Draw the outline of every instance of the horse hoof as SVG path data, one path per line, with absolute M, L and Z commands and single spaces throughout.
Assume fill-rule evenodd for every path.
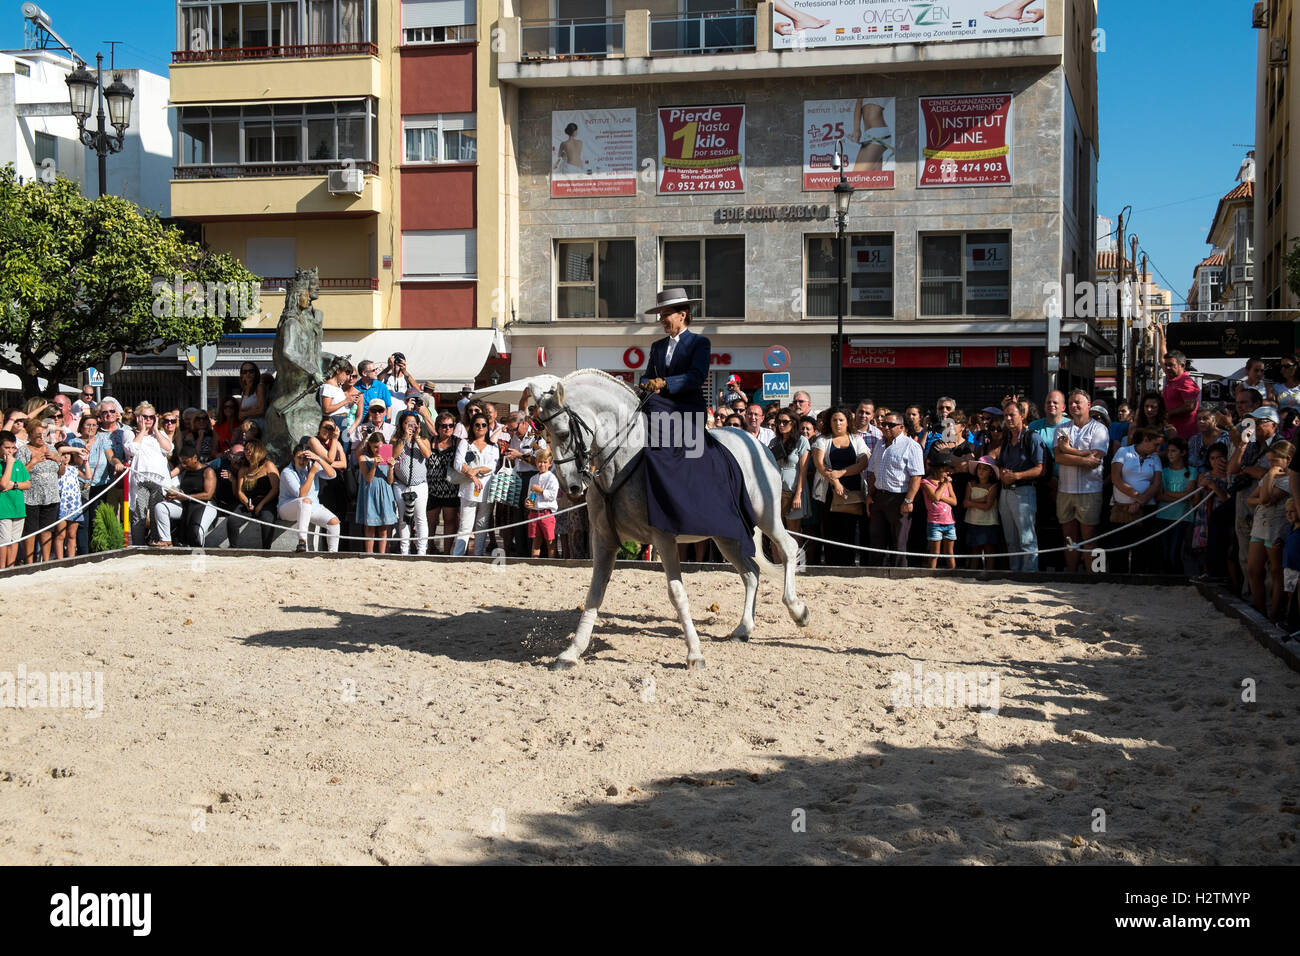
M 573 669 L 577 666 L 577 662 L 558 657 L 549 668 L 553 671 L 565 671 Z
M 688 659 L 687 664 L 687 670 L 701 670 L 705 669 L 706 665 L 704 658 L 700 657 L 701 658 Z
M 810 609 L 805 605 L 800 605 L 799 610 L 791 609 L 791 616 L 798 627 L 807 627 L 811 617 Z

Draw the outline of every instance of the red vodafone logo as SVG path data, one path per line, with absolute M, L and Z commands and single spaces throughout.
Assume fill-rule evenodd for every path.
M 626 367 L 634 369 L 641 367 L 645 360 L 644 352 L 638 347 L 633 346 L 628 348 L 623 354 L 623 362 Z

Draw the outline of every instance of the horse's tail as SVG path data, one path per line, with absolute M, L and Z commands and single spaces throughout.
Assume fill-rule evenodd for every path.
M 754 559 L 761 572 L 770 577 L 783 580 L 784 576 L 784 570 L 766 559 L 762 545 L 763 535 L 762 530 L 756 527 L 753 538 L 755 549 Z

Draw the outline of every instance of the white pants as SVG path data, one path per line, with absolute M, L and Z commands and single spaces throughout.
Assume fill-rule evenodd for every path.
M 180 519 L 183 513 L 183 503 L 173 500 L 164 500 L 154 506 L 152 514 L 157 537 L 160 542 L 172 543 L 171 525 L 173 521 Z M 189 546 L 199 548 L 205 547 L 206 535 L 210 530 L 217 516 L 216 508 L 209 503 L 204 506 L 197 524 L 191 524 L 188 530 Z
M 459 532 L 454 544 L 452 555 L 466 555 L 471 529 L 475 532 L 473 550 L 474 556 L 481 556 L 486 539 L 484 531 L 488 526 L 495 505 L 488 502 L 478 503 L 462 499 L 459 514 Z
M 427 482 L 408 487 L 396 481 L 394 487 L 398 517 L 398 534 L 400 542 L 400 553 L 404 555 L 409 554 L 410 541 L 412 530 L 411 525 L 403 519 L 405 504 L 401 495 L 408 490 L 416 493 L 415 508 L 415 519 L 416 555 L 426 555 L 428 545 L 428 520 L 426 508 L 428 493 L 428 486 Z
M 340 526 L 334 514 L 315 501 L 304 502 L 297 497 L 284 502 L 279 506 L 278 515 L 283 520 L 296 522 L 300 542 L 306 543 L 308 535 L 309 526 L 313 524 L 323 527 L 328 539 L 328 552 L 338 552 Z

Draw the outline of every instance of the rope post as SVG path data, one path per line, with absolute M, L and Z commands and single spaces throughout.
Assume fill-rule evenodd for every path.
M 122 516 L 124 535 L 124 541 L 126 546 L 130 546 L 131 541 L 130 532 L 130 485 L 129 472 L 124 472 L 122 481 L 124 500 Z

